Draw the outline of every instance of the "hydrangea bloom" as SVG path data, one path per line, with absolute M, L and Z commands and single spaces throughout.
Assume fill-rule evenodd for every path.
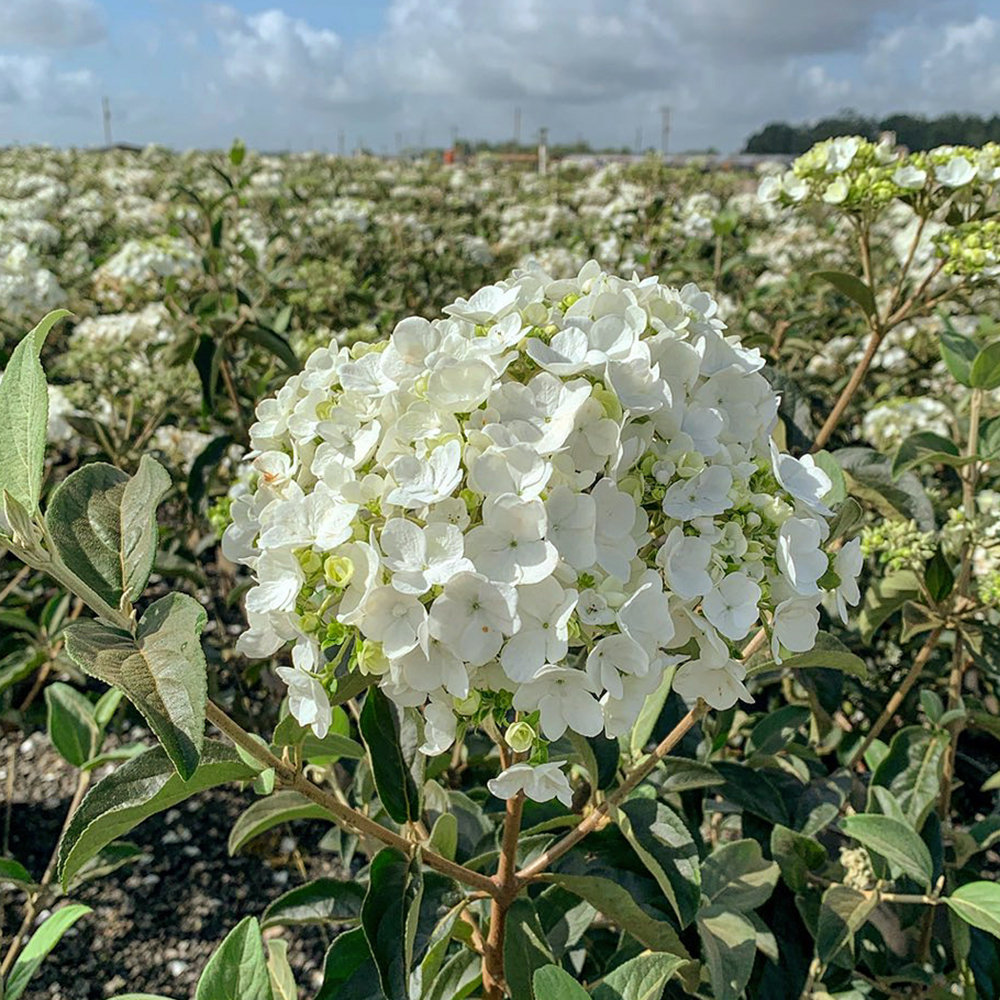
M 725 333 L 712 298 L 691 284 L 679 290 L 648 280 L 614 278 L 591 261 L 571 280 L 556 280 L 535 265 L 446 308 L 442 320 L 405 319 L 383 343 L 317 350 L 277 395 L 258 406 L 245 492 L 235 498 L 223 546 L 228 556 L 251 567 L 256 581 L 246 600 L 250 625 L 238 645 L 248 656 L 269 656 L 289 641 L 295 644 L 292 711 L 302 723 L 324 728 L 335 652 L 351 642 L 351 669 L 372 673 L 389 699 L 424 712 L 427 754 L 447 750 L 473 693 L 478 713 L 514 710 L 548 741 L 570 730 L 585 735 L 626 733 L 668 667 L 677 666 L 675 690 L 721 710 L 748 696 L 737 650 L 755 628 L 773 622 L 774 649 L 807 650 L 815 638 L 819 604 L 829 592 L 839 604 L 856 601 L 857 560 L 842 555 L 834 569 L 826 552 L 829 479 L 813 461 L 780 453 L 771 442 L 778 400 L 761 373 L 762 358 Z M 519 764 L 491 786 L 499 794 L 566 795 L 565 779 Z

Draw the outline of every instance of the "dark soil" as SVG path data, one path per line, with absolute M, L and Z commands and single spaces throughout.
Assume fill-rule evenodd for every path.
M 238 921 L 248 915 L 259 915 L 270 901 L 303 881 L 296 859 L 302 859 L 308 878 L 341 874 L 335 856 L 318 848 L 326 826 L 312 821 L 280 827 L 255 841 L 236 857 L 228 857 L 227 838 L 234 820 L 255 798 L 253 790 L 228 787 L 205 792 L 141 824 L 126 837 L 145 852 L 141 859 L 73 891 L 72 900 L 93 907 L 64 937 L 31 982 L 24 1000 L 103 1000 L 119 993 L 146 992 L 182 1000 L 193 996 L 196 981 L 209 955 Z M 9 814 L 9 853 L 39 879 L 57 841 L 76 783 L 76 772 L 57 755 L 42 732 L 18 743 L 0 738 L 0 803 L 6 796 L 7 774 L 12 748 L 16 759 L 13 802 L 0 805 L 0 823 Z M 302 1000 L 308 1000 L 320 984 L 325 942 L 319 928 L 302 927 L 264 932 L 286 936 Z M 6 912 L 3 929 L 8 936 L 21 922 L 16 901 Z

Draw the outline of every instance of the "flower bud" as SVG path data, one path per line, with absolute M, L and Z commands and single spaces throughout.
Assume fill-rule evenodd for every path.
M 690 451 L 683 454 L 677 462 L 677 475 L 685 479 L 692 478 L 700 473 L 704 468 L 706 463 L 704 457 L 700 452 Z
M 357 656 L 358 666 L 362 673 L 377 676 L 384 674 L 389 670 L 389 661 L 383 651 L 381 643 L 369 640 L 359 644 Z
M 455 699 L 453 706 L 455 713 L 461 716 L 472 716 L 478 709 L 481 702 L 481 697 L 478 691 L 472 690 L 465 698 L 459 699 Z
M 526 722 L 518 721 L 509 726 L 505 734 L 505 740 L 509 747 L 517 753 L 524 753 L 531 749 L 536 738 L 535 730 Z
M 354 564 L 350 558 L 343 556 L 328 556 L 323 565 L 324 578 L 329 586 L 337 588 L 343 588 L 347 586 L 352 578 L 354 571 Z
M 299 563 L 307 578 L 315 575 L 320 572 L 322 565 L 322 561 L 320 555 L 311 549 L 301 549 L 296 554 Z

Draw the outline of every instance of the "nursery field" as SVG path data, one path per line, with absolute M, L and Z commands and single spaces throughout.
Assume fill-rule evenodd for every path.
M 224 151 L 0 149 L 0 859 L 0 1000 L 293 1000 L 655 1000 L 994 999 L 1000 989 L 1000 387 L 1000 147 L 946 147 L 922 154 L 846 137 L 822 143 L 795 162 L 746 170 L 667 166 L 659 159 L 550 162 L 547 173 L 486 155 L 466 163 Z

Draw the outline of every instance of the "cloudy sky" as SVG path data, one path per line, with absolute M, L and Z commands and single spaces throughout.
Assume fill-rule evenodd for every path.
M 672 108 L 671 148 L 738 149 L 748 134 L 769 120 L 806 120 L 850 106 L 865 112 L 1000 111 L 1000 0 L 262 0 L 0 0 L 0 144 L 42 142 L 66 146 L 102 143 L 101 97 L 110 98 L 115 140 L 178 146 L 222 146 L 238 135 L 256 148 L 337 149 L 341 132 L 348 150 L 361 141 L 384 153 L 403 145 L 444 145 L 455 127 L 463 137 L 502 139 L 513 136 L 515 107 L 521 108 L 521 136 L 528 140 L 545 124 L 556 142 L 584 137 L 596 144 L 633 145 L 641 128 L 644 145 L 659 145 L 661 105 Z

